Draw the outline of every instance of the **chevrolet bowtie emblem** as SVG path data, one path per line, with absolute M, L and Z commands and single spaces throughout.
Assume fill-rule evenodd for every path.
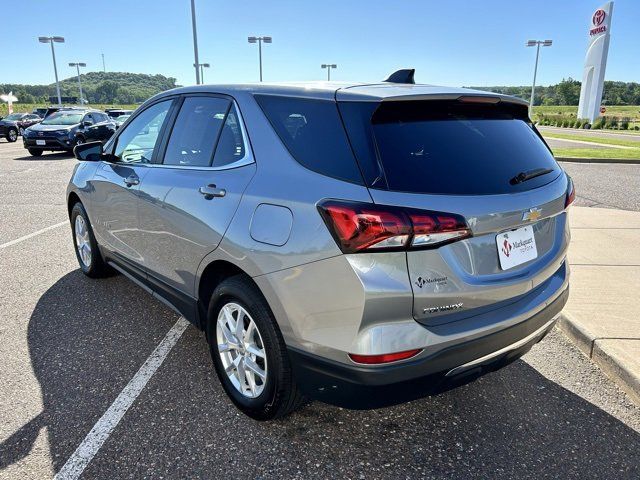
M 531 208 L 527 211 L 523 212 L 522 219 L 524 221 L 529 221 L 533 222 L 537 220 L 541 217 L 541 210 L 538 208 L 533 207 L 535 208 Z

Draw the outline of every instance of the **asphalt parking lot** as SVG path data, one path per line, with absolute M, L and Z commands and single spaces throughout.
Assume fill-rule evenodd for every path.
M 238 413 L 227 399 L 214 374 L 203 335 L 189 326 L 117 425 L 106 437 L 82 474 L 82 478 L 335 478 L 640 478 L 640 410 L 559 332 L 554 332 L 519 361 L 470 385 L 430 398 L 376 411 L 349 411 L 313 402 L 283 421 L 258 423 Z M 76 161 L 66 154 L 47 154 L 37 159 L 29 157 L 19 142 L 11 145 L 0 139 L 0 274 L 2 291 L 0 307 L 0 479 L 48 478 L 60 471 L 178 319 L 177 315 L 120 275 L 99 281 L 85 278 L 78 269 L 71 241 L 63 192 Z M 620 208 L 634 208 L 625 185 L 634 192 L 633 180 L 615 181 L 619 166 L 597 165 L 598 170 L 569 164 L 582 201 Z M 605 195 L 594 181 L 621 187 Z M 633 171 L 636 203 L 639 165 Z

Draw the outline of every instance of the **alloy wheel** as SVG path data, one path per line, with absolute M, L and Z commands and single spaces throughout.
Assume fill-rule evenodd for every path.
M 257 326 L 247 311 L 239 304 L 231 302 L 224 305 L 217 316 L 216 335 L 219 355 L 225 372 L 232 385 L 244 396 L 250 398 L 256 398 L 261 394 L 265 386 L 268 372 L 267 367 L 267 359 L 263 341 Z
M 75 229 L 76 248 L 81 261 L 86 268 L 90 268 L 91 264 L 92 254 L 88 228 L 85 220 L 81 215 L 77 215 L 75 221 L 74 229 Z
M 13 129 L 11 129 L 8 134 L 9 138 L 10 141 L 13 142 L 17 140 L 17 131 Z

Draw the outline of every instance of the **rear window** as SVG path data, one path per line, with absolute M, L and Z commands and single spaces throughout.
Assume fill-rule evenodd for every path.
M 465 104 L 455 101 L 404 101 L 376 103 L 341 103 L 340 108 L 344 116 L 346 125 L 369 186 L 413 193 L 481 195 L 511 193 L 532 189 L 550 182 L 559 175 L 560 169 L 549 150 L 522 114 L 522 107 L 496 104 Z M 538 169 L 551 169 L 549 173 L 515 184 L 509 181 L 519 174 Z
M 362 184 L 362 178 L 347 139 L 335 101 L 302 99 L 280 96 L 256 95 L 255 98 L 276 132 L 293 157 L 301 164 L 309 169 L 328 176 L 355 183 Z

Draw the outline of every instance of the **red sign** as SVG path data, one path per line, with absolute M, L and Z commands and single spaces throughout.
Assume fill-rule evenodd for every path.
M 606 32 L 607 28 L 606 25 L 603 25 L 606 17 L 606 13 L 603 9 L 598 9 L 593 15 L 592 19 L 592 23 L 594 27 L 589 32 L 590 36 L 598 35 L 598 34 Z
M 600 110 L 601 115 L 602 114 L 606 113 L 606 107 L 602 106 L 601 105 L 599 112 Z
M 606 13 L 603 9 L 598 9 L 594 14 L 592 18 L 592 22 L 595 27 L 600 26 L 604 21 L 606 17 Z

